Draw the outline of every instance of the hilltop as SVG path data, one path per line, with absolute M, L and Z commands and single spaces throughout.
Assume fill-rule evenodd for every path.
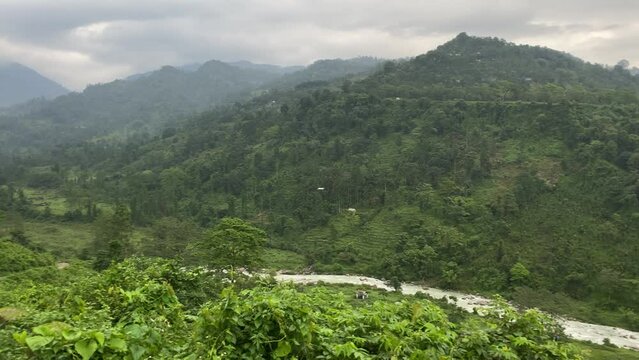
M 68 93 L 69 91 L 59 84 L 43 76 L 34 70 L 23 65 L 13 62 L 0 62 L 0 107 L 10 106 L 36 98 L 43 98 L 52 99 L 58 96 Z

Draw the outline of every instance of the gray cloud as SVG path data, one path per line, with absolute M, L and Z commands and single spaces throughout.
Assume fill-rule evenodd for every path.
M 138 0 L 134 1 L 114 0 L 100 2 L 63 0 L 0 0 L 0 56 L 28 65 L 74 89 L 82 89 L 87 83 L 104 82 L 133 73 L 153 69 L 165 64 L 180 64 L 212 59 L 229 60 L 247 59 L 252 61 L 282 64 L 306 64 L 320 58 L 368 55 L 390 58 L 412 56 L 428 51 L 462 31 L 475 35 L 503 37 L 510 41 L 548 46 L 573 53 L 591 62 L 614 64 L 621 58 L 627 58 L 633 65 L 639 65 L 639 21 L 639 2 L 630 0 L 580 1 L 441 0 L 424 1 L 416 0 L 389 1 L 385 0 L 230 0 Z

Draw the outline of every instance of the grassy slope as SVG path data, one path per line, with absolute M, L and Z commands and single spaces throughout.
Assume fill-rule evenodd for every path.
M 604 346 L 583 342 L 574 342 L 573 344 L 583 351 L 584 358 L 588 360 L 639 360 L 639 352 L 630 350 Z
M 25 195 L 33 202 L 35 211 L 36 210 L 44 212 L 47 207 L 48 207 L 53 215 L 62 216 L 68 211 L 73 210 L 69 205 L 64 197 L 58 195 L 55 190 L 44 189 L 24 188 Z
M 58 258 L 67 260 L 77 258 L 84 249 L 89 246 L 93 238 L 92 228 L 92 224 L 76 223 L 36 222 L 30 221 L 24 223 L 25 234 L 32 243 L 50 252 Z M 136 248 L 146 235 L 146 229 L 138 228 L 134 230 L 132 241 Z
M 40 212 L 44 213 L 46 208 L 48 207 L 52 215 L 59 216 L 63 216 L 66 212 L 75 210 L 83 207 L 77 204 L 71 204 L 65 196 L 61 194 L 59 190 L 51 189 L 24 187 L 23 189 L 25 194 L 33 204 L 33 209 Z M 103 212 L 110 212 L 112 207 L 108 204 L 102 203 L 97 203 L 97 208 Z
M 306 265 L 305 257 L 297 253 L 290 251 L 270 248 L 266 248 L 262 257 L 266 268 L 270 270 L 288 270 L 296 272 L 302 270 Z
M 90 246 L 93 236 L 91 224 L 75 223 L 37 222 L 34 221 L 24 222 L 25 233 L 28 239 L 35 245 L 51 253 L 59 260 L 71 260 L 77 258 L 86 247 Z M 304 256 L 291 251 L 270 248 L 266 248 L 263 257 L 266 269 L 275 270 L 285 269 L 293 271 L 299 271 L 307 265 Z M 139 248 L 140 245 L 148 235 L 148 229 L 144 228 L 135 228 L 132 240 L 135 248 Z

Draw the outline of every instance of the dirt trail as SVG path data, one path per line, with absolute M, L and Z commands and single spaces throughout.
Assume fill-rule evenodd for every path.
M 587 341 L 602 344 L 606 337 L 615 345 L 639 351 L 639 333 L 613 327 L 586 323 L 559 318 L 557 319 L 565 329 L 565 334 L 574 339 Z M 474 308 L 484 307 L 490 305 L 490 299 L 475 295 L 458 292 L 420 286 L 414 284 L 406 283 L 402 285 L 402 294 L 412 295 L 420 291 L 434 298 L 441 298 L 446 297 L 447 301 L 467 311 L 472 312 Z M 301 275 L 279 274 L 275 276 L 278 281 L 291 281 L 297 283 L 315 283 L 321 281 L 327 283 L 344 284 L 367 285 L 387 290 L 393 290 L 381 280 L 369 277 L 346 275 Z M 450 299 L 452 295 L 456 300 Z

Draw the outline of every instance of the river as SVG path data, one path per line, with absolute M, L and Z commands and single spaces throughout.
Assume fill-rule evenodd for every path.
M 635 350 L 639 350 L 639 333 L 614 327 L 586 323 L 557 317 L 560 324 L 564 327 L 566 335 L 574 339 L 602 344 L 605 338 L 609 338 L 610 342 L 618 346 Z M 474 308 L 488 307 L 491 303 L 490 299 L 476 295 L 422 286 L 408 283 L 404 283 L 401 290 L 403 294 L 413 295 L 419 291 L 438 299 L 446 297 L 447 301 L 467 311 L 472 312 Z M 284 282 L 288 281 L 305 284 L 321 282 L 337 284 L 367 285 L 387 290 L 393 290 L 379 279 L 369 277 L 348 275 L 303 275 L 279 274 L 274 277 L 279 281 Z

